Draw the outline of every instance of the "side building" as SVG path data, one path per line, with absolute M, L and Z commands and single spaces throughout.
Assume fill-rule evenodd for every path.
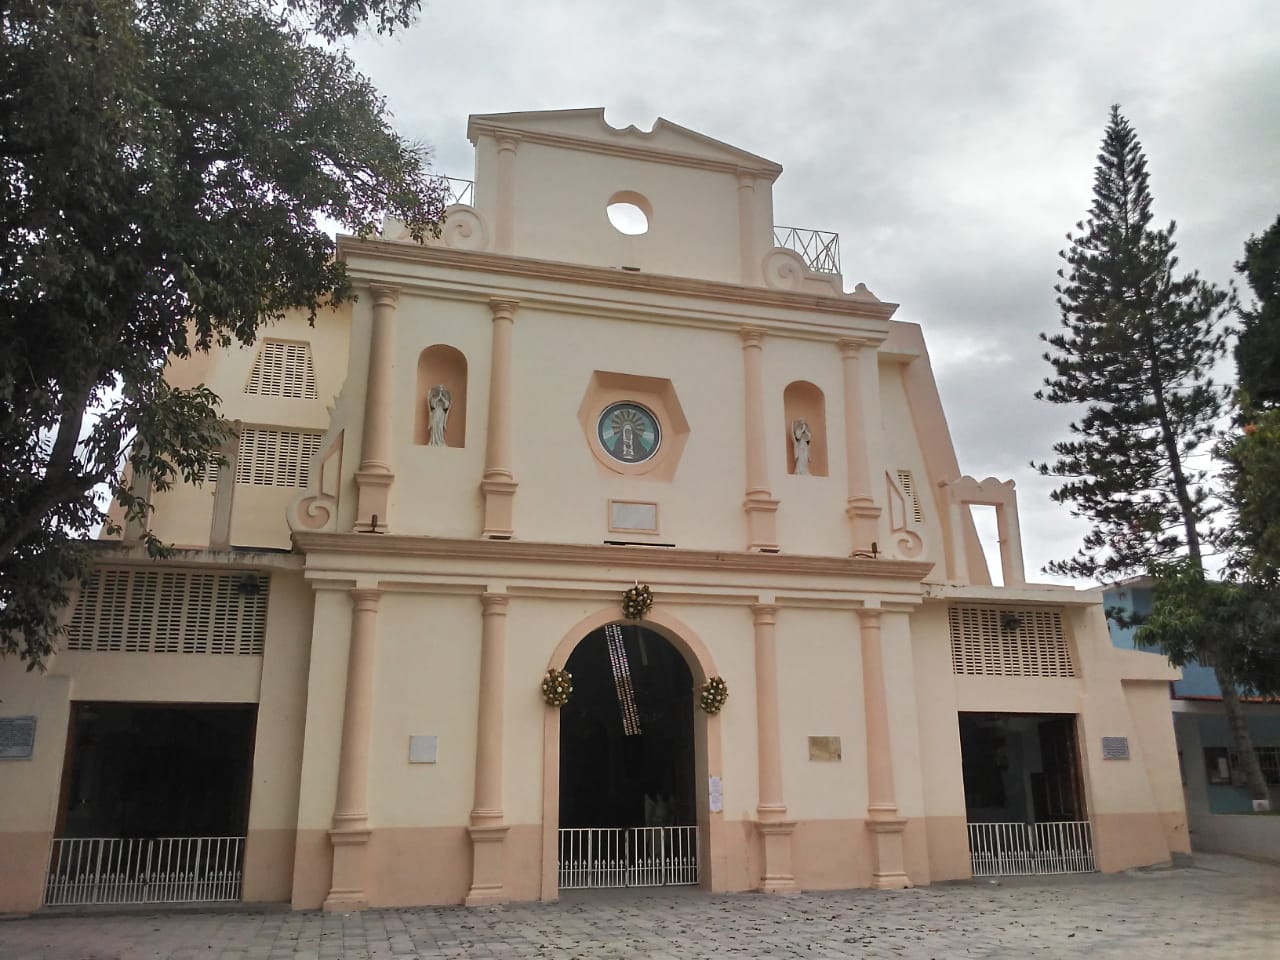
M 609 128 L 600 109 L 471 117 L 476 172 L 437 242 L 419 247 L 389 223 L 380 239 L 338 241 L 360 300 L 309 325 L 297 317 L 265 330 L 258 345 L 176 363 L 173 380 L 211 386 L 239 434 L 203 482 L 154 495 L 154 532 L 181 548 L 164 562 L 147 561 L 133 537 L 100 546 L 95 574 L 68 614 L 68 638 L 43 675 L 0 663 L 0 706 L 9 735 L 0 771 L 0 912 L 71 903 L 176 900 L 285 901 L 300 909 L 554 899 L 562 888 L 686 883 L 717 891 L 903 887 L 982 874 L 1114 870 L 1166 861 L 1189 846 L 1166 688 L 1177 673 L 1156 657 L 1111 646 L 1099 593 L 1026 582 L 1013 483 L 961 475 L 920 330 L 859 284 L 845 293 L 835 234 L 774 225 L 775 163 L 660 119 L 651 131 Z M 970 515 L 972 505 L 996 508 L 1002 585 L 994 586 Z
M 1280 858 L 1280 821 L 1238 816 L 1252 813 L 1252 802 L 1223 708 L 1221 691 L 1212 668 L 1193 662 L 1182 668 L 1182 676 L 1170 683 L 1170 702 L 1192 844 L 1195 849 Z M 1269 788 L 1272 810 L 1280 809 L 1280 701 L 1243 698 L 1241 708 Z M 1151 613 L 1153 584 L 1149 577 L 1136 577 L 1106 588 L 1103 595 L 1106 608 L 1140 616 Z M 1135 648 L 1135 627 L 1123 627 L 1113 620 L 1109 622 L 1113 645 L 1126 650 Z

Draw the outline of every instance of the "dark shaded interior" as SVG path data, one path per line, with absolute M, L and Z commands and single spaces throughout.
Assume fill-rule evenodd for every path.
M 591 633 L 577 646 L 565 667 L 573 676 L 573 695 L 561 710 L 560 793 L 560 827 L 625 827 L 694 825 L 693 679 L 684 658 L 665 637 L 635 624 L 622 625 L 624 646 L 639 716 L 640 735 L 626 735 L 603 628 Z
M 967 819 L 971 822 L 1032 822 L 1077 821 L 1086 819 L 1074 715 L 978 713 L 960 713 L 959 722 Z
M 59 835 L 66 837 L 151 837 L 244 836 L 246 831 L 257 705 L 160 705 L 102 702 L 73 702 Z

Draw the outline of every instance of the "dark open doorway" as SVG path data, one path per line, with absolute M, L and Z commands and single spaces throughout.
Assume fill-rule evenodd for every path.
M 104 702 L 73 702 L 58 831 L 60 837 L 243 837 L 246 832 L 257 705 L 162 705 Z
M 960 713 L 959 721 L 967 818 L 969 822 L 1009 822 L 1040 823 L 1060 821 L 1083 821 L 1086 817 L 1074 715 L 983 713 Z
M 689 667 L 678 650 L 660 634 L 636 624 L 622 624 L 593 631 L 577 646 L 565 667 L 573 676 L 574 695 L 561 710 L 559 824 L 561 828 L 605 827 L 616 828 L 685 826 L 695 824 L 695 761 L 693 727 L 693 684 Z M 612 658 L 607 633 L 615 631 L 615 644 Z

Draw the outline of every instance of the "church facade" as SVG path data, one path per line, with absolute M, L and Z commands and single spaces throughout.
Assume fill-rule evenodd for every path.
M 418 246 L 389 222 L 380 238 L 338 240 L 360 299 L 341 311 L 266 328 L 255 348 L 199 356 L 171 368 L 175 383 L 210 385 L 239 432 L 201 483 L 154 495 L 153 531 L 180 549 L 164 562 L 147 560 L 131 537 L 101 544 L 95 575 L 68 613 L 68 636 L 43 675 L 0 662 L 0 720 L 8 731 L 0 767 L 0 912 L 69 903 L 175 900 L 285 901 L 300 909 L 554 899 L 564 887 L 694 883 L 713 891 L 897 888 L 981 874 L 1113 870 L 1161 862 L 1189 848 L 1163 659 L 1111 646 L 1099 593 L 1026 582 L 1013 483 L 961 474 L 920 331 L 860 284 L 845 292 L 834 235 L 775 226 L 771 200 L 779 165 L 661 119 L 650 132 L 608 127 L 600 109 L 471 117 L 476 172 L 437 240 Z M 998 585 L 993 585 L 969 508 L 995 507 L 1000 533 Z

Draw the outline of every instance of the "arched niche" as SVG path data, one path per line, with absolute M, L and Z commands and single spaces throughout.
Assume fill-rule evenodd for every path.
M 443 384 L 450 392 L 452 401 L 445 431 L 446 446 L 460 448 L 465 447 L 467 402 L 467 362 L 465 356 L 454 347 L 442 343 L 425 348 L 418 358 L 415 398 L 414 441 L 416 445 L 427 445 L 430 436 L 429 413 L 427 404 L 429 391 L 437 384 Z
M 818 387 L 809 381 L 794 381 L 784 389 L 785 433 L 785 446 L 787 458 L 787 472 L 793 475 L 796 471 L 796 460 L 791 430 L 793 422 L 798 419 L 804 419 L 808 424 L 811 436 L 809 452 L 809 474 L 816 476 L 828 476 L 828 451 L 824 392 Z

